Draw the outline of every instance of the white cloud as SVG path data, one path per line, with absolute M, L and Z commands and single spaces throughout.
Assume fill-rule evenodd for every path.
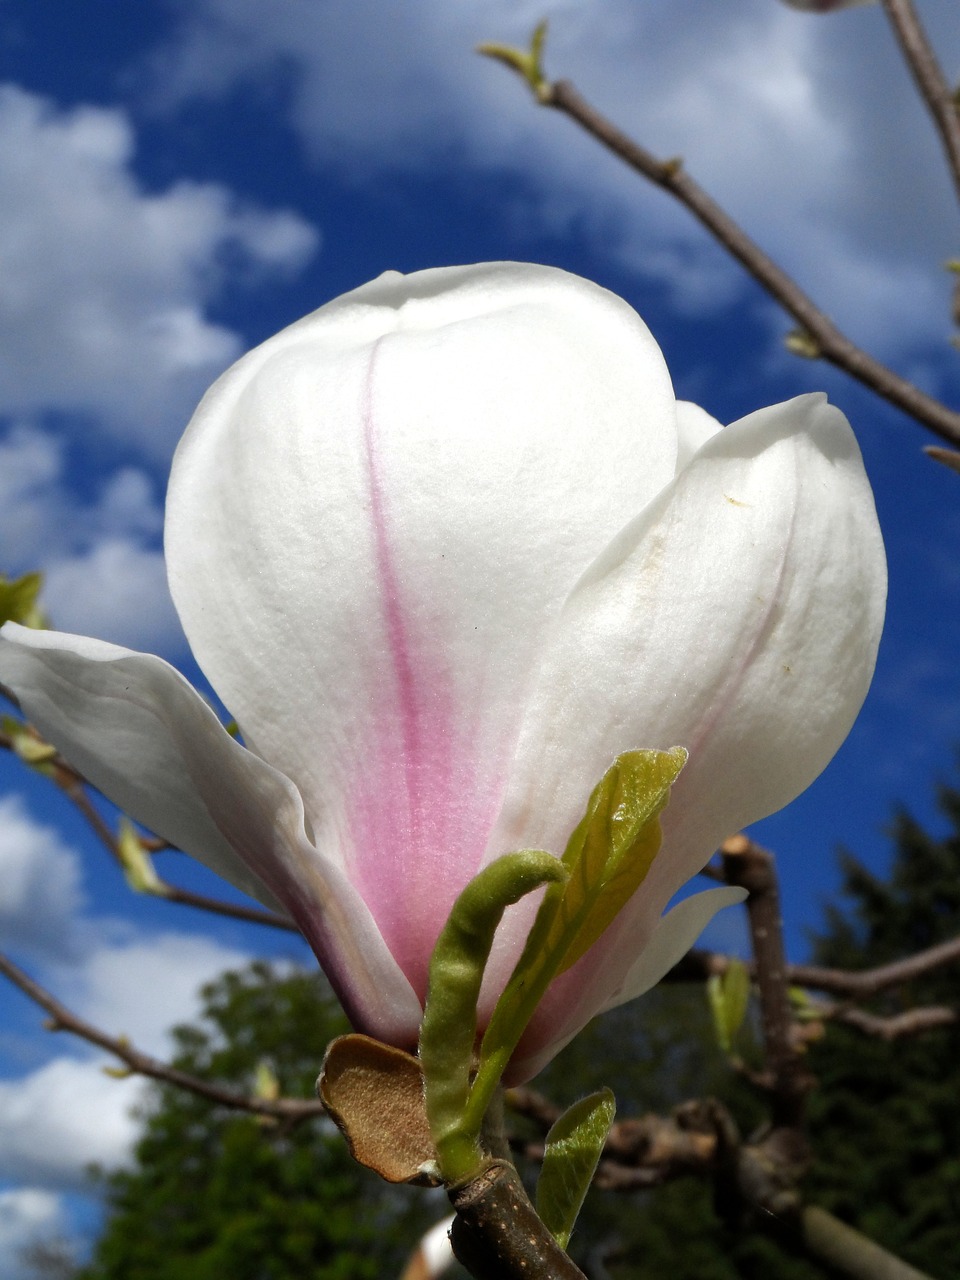
M 0 1081 L 0 1178 L 56 1188 L 83 1188 L 88 1165 L 113 1168 L 125 1160 L 138 1131 L 131 1110 L 143 1097 L 144 1081 L 136 1078 L 116 1080 L 102 1069 L 117 1062 L 98 1053 L 97 1059 L 60 1056 L 22 1078 Z M 44 975 L 57 994 L 76 1014 L 113 1035 L 126 1036 L 139 1048 L 160 1058 L 171 1053 L 170 1027 L 196 1018 L 200 1008 L 199 988 L 224 971 L 247 965 L 250 956 L 199 935 L 167 933 L 121 941 L 105 940 L 72 965 L 61 965 L 51 956 Z M 103 921 L 103 933 L 117 933 L 116 921 Z M 87 920 L 81 932 L 90 940 L 95 922 Z
M 65 844 L 55 828 L 37 823 L 31 818 L 18 795 L 0 796 L 0 939 L 3 947 L 33 957 L 75 959 L 80 940 L 76 928 L 78 914 L 84 905 L 79 858 L 75 851 Z
M 19 1189 L 0 1191 L 0 1273 L 8 1280 L 27 1280 L 28 1275 L 36 1276 L 36 1271 L 29 1271 L 23 1260 L 23 1251 L 37 1243 L 64 1239 L 66 1220 L 60 1197 L 40 1188 L 27 1187 Z
M 59 486 L 62 470 L 62 447 L 53 437 L 21 424 L 14 426 L 0 442 L 0 541 L 5 561 L 2 569 L 13 570 L 23 565 L 28 556 L 43 555 L 55 530 L 60 527 L 61 515 Z
M 245 967 L 251 956 L 202 934 L 179 932 L 145 933 L 123 918 L 90 914 L 82 887 L 80 857 L 53 829 L 34 820 L 18 796 L 0 797 L 0 946 L 24 962 L 75 1014 L 112 1035 L 128 1037 L 138 1048 L 163 1059 L 172 1051 L 171 1026 L 197 1019 L 201 1007 L 200 988 L 226 970 Z M 129 1109 L 143 1093 L 143 1081 L 112 1079 L 101 1070 L 116 1061 L 76 1039 L 59 1037 L 45 1044 L 63 1054 L 24 1076 L 0 1081 L 0 1179 L 55 1188 L 83 1187 L 85 1167 L 93 1162 L 111 1168 L 125 1158 L 136 1131 Z
M 113 1169 L 126 1159 L 138 1130 L 132 1110 L 143 1099 L 145 1086 L 141 1078 L 116 1079 L 102 1070 L 117 1061 L 98 1052 L 96 1058 L 63 1055 L 22 1077 L 0 1081 L 0 1179 L 59 1189 L 85 1187 L 86 1171 L 91 1164 Z M 195 1019 L 200 1009 L 199 988 L 225 970 L 245 966 L 249 956 L 200 936 L 173 933 L 119 942 L 106 941 L 71 966 L 48 962 L 44 978 L 75 1013 L 111 1034 L 127 1036 L 137 1047 L 162 1059 L 171 1053 L 170 1027 Z M 104 921 L 106 934 L 118 932 L 116 922 Z M 94 934 L 89 920 L 82 931 L 88 939 Z
M 153 651 L 174 651 L 183 647 L 182 630 L 168 592 L 163 554 L 158 550 L 146 549 L 130 538 L 110 537 L 99 542 L 87 552 L 51 563 L 46 573 L 44 601 L 60 630 L 99 637 L 132 648 Z
M 66 441 L 21 422 L 0 439 L 0 542 L 5 558 L 0 570 L 13 574 L 39 568 L 46 574 L 41 601 L 57 629 L 87 634 L 131 647 L 177 654 L 186 643 L 169 595 L 159 539 L 163 519 L 153 483 L 145 471 L 126 465 L 106 475 L 98 492 L 89 502 L 78 499 L 67 486 Z
M 82 106 L 61 112 L 47 100 L 8 84 L 0 87 L 0 268 L 0 413 L 30 414 L 55 408 L 95 414 L 110 428 L 163 458 L 208 382 L 241 350 L 238 335 L 208 319 L 204 308 L 223 282 L 225 252 L 248 277 L 297 270 L 317 248 L 317 232 L 292 212 L 267 212 L 240 205 L 223 186 L 182 181 L 158 193 L 144 191 L 131 170 L 135 136 L 123 111 Z
M 85 1018 L 115 1035 L 126 1035 L 142 1050 L 162 1057 L 171 1046 L 167 1034 L 172 1025 L 190 1020 L 200 1011 L 199 988 L 226 970 L 244 967 L 251 957 L 202 935 L 172 932 L 114 942 L 106 941 L 91 950 L 79 967 L 53 969 L 51 981 L 66 1003 Z
M 126 1158 L 136 1135 L 136 1123 L 131 1112 L 143 1092 L 143 1082 L 135 1079 L 116 1079 L 106 1075 L 99 1063 L 60 1057 L 22 1079 L 0 1081 L 0 1177 L 57 1189 L 82 1189 L 89 1164 L 113 1169 Z
M 937 277 L 937 263 L 951 250 L 952 198 L 932 134 L 878 10 L 865 8 L 822 21 L 766 0 L 666 0 L 638 6 L 633 0 L 561 0 L 549 6 L 548 74 L 571 76 L 593 102 L 660 156 L 680 155 L 699 178 L 859 339 L 884 351 L 940 339 L 946 327 L 947 284 Z M 278 0 L 267 9 L 255 0 L 182 0 L 180 33 L 154 62 L 154 102 L 169 108 L 194 96 L 216 96 L 242 82 L 282 79 L 293 122 L 319 162 L 362 176 L 384 166 L 419 169 L 457 163 L 519 174 L 539 198 L 524 210 L 554 232 L 566 222 L 592 234 L 624 266 L 676 286 L 685 309 L 724 306 L 740 292 L 740 269 L 720 257 L 686 213 L 641 182 L 563 119 L 537 109 L 516 78 L 472 53 L 482 38 L 524 45 L 545 8 L 535 0 L 429 0 L 392 6 L 388 16 L 378 0 L 304 6 L 297 0 Z M 931 0 L 925 11 L 947 57 L 960 54 L 953 0 Z

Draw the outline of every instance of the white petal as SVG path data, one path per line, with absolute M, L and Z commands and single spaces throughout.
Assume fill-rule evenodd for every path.
M 609 998 L 602 1011 L 606 1011 L 643 995 L 659 982 L 683 958 L 718 912 L 726 907 L 746 901 L 747 891 L 739 887 L 718 887 L 696 893 L 680 902 L 662 917 L 647 946 L 628 972 L 620 990 Z
M 722 429 L 722 424 L 698 405 L 689 401 L 677 401 L 678 449 L 676 467 L 677 473 L 686 467 L 696 452 L 711 438 Z
M 871 680 L 883 617 L 886 571 L 873 500 L 852 433 L 842 414 L 815 395 L 756 413 L 712 437 L 677 478 L 593 565 L 570 597 L 543 663 L 538 691 L 529 706 L 507 803 L 488 849 L 489 859 L 515 847 L 562 849 L 594 784 L 617 754 L 629 748 L 685 746 L 691 753 L 663 817 L 664 845 L 640 891 L 595 950 L 597 965 L 607 956 L 610 995 L 625 977 L 624 960 L 640 952 L 671 895 L 703 866 L 724 836 L 780 808 L 807 786 L 827 764 L 850 729 Z M 523 928 L 523 904 L 504 924 L 507 931 Z
M 229 736 L 209 707 L 176 670 L 159 659 L 92 639 L 5 625 L 0 636 L 0 679 L 15 691 L 27 716 L 82 774 L 127 813 L 268 905 L 282 903 L 306 936 L 353 1017 L 370 1032 L 399 1043 L 415 1041 L 420 1012 L 416 998 L 390 956 L 366 908 L 340 871 L 319 856 L 304 834 L 302 802 L 292 783 Z
M 524 704 L 546 631 L 579 575 L 615 533 L 673 475 L 676 444 L 674 400 L 662 356 L 644 324 L 625 303 L 592 284 L 552 269 L 512 263 L 385 276 L 321 309 L 247 356 L 207 394 L 177 453 L 168 500 L 167 549 L 173 595 L 197 659 L 254 748 L 297 782 L 322 850 L 341 861 L 371 907 L 389 946 L 422 996 L 430 947 L 459 888 L 476 870 L 500 806 Z
M 674 789 L 673 811 L 680 792 L 713 811 L 719 836 L 782 807 L 818 775 L 846 736 L 870 684 L 883 617 L 887 571 L 873 501 L 852 433 L 842 414 L 818 396 L 805 396 L 751 415 L 713 437 L 679 476 L 595 562 L 569 598 L 542 666 L 539 688 L 528 710 L 508 802 L 490 856 L 512 847 L 562 848 L 590 790 L 617 753 L 633 747 L 686 747 L 691 757 Z
M 644 994 L 654 986 L 681 960 L 716 914 L 725 907 L 745 901 L 747 891 L 738 887 L 719 887 L 696 893 L 673 908 L 660 920 L 645 948 L 630 968 L 619 990 L 602 1003 L 598 1002 L 597 988 L 603 987 L 602 976 L 595 967 L 592 973 L 593 981 L 572 980 L 550 992 L 547 1003 L 539 1009 L 510 1066 L 510 1081 L 516 1083 L 531 1078 L 567 1044 L 595 1014 L 605 1012 Z

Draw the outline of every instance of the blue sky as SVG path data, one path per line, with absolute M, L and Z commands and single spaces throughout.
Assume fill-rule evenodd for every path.
M 677 206 L 642 184 L 558 115 L 538 109 L 506 71 L 471 52 L 482 38 L 524 43 L 538 18 L 550 16 L 547 72 L 565 76 L 661 156 L 682 155 L 692 171 L 857 339 L 931 392 L 954 402 L 960 389 L 943 261 L 958 251 L 956 212 L 935 139 L 896 55 L 880 9 L 868 6 L 826 18 L 794 12 L 773 0 L 393 0 L 138 0 L 0 0 L 0 570 L 47 572 L 46 606 L 58 626 L 161 653 L 193 673 L 165 587 L 160 547 L 163 493 L 172 450 L 202 390 L 242 351 L 318 305 L 381 272 L 502 258 L 548 262 L 593 278 L 629 299 L 662 343 L 678 391 L 725 421 L 807 390 L 825 389 L 854 422 L 876 494 L 891 567 L 890 611 L 876 681 L 856 730 L 820 782 L 755 834 L 780 854 L 790 947 L 797 958 L 837 883 L 834 850 L 842 842 L 880 869 L 888 857 L 882 829 L 898 801 L 931 818 L 934 780 L 949 775 L 960 730 L 955 671 L 960 479 L 921 456 L 925 433 L 842 376 L 784 352 L 785 319 Z M 0 932 L 4 944 L 85 1014 L 163 1054 L 166 1027 L 193 1014 L 198 983 L 260 951 L 303 957 L 294 941 L 141 899 L 133 900 L 69 807 L 12 760 L 0 761 Z M 15 1249 L 33 1236 L 82 1236 L 91 1214 L 82 1193 L 85 1162 L 122 1160 L 133 1131 L 126 1111 L 140 1086 L 104 1077 L 97 1056 L 41 1031 L 39 1015 L 16 994 L 0 990 L 0 1272 L 16 1277 Z M 958 71 L 960 43 L 953 0 L 920 2 L 948 71 Z M 178 858 L 170 877 L 218 892 L 210 877 Z M 714 936 L 739 936 L 734 913 Z

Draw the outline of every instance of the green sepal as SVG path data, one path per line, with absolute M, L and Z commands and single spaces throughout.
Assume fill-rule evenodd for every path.
M 710 975 L 707 982 L 707 994 L 713 1018 L 715 1034 L 720 1047 L 726 1055 L 732 1052 L 737 1035 L 744 1021 L 748 1009 L 750 993 L 750 977 L 748 967 L 739 959 L 731 959 L 723 973 Z
M 670 789 L 687 760 L 687 752 L 679 747 L 666 752 L 649 750 L 627 752 L 618 757 L 591 794 L 585 815 L 571 836 L 562 861 L 568 872 L 566 880 L 548 887 L 521 956 L 495 1008 L 481 1045 L 480 1061 L 469 1104 L 472 1123 L 479 1122 L 521 1036 L 550 983 L 586 953 L 644 881 L 663 840 L 658 817 L 669 799 Z
M 566 878 L 565 866 L 553 855 L 542 851 L 521 851 L 502 856 L 481 871 L 460 894 L 434 948 L 430 964 L 428 994 L 421 1029 L 419 1054 L 423 1070 L 426 1110 L 441 1172 L 449 1182 L 468 1176 L 483 1159 L 477 1143 L 483 1116 L 482 1112 L 473 1125 L 464 1124 L 476 1035 L 477 1004 L 483 975 L 496 930 L 506 907 L 545 883 Z
M 42 629 L 47 625 L 45 617 L 37 603 L 43 580 L 41 574 L 35 572 L 26 574 L 16 579 L 10 579 L 4 575 L 0 575 L 0 625 L 10 621 L 35 629 Z
M 605 1088 L 573 1104 L 552 1126 L 546 1137 L 544 1155 L 536 1192 L 536 1211 L 562 1249 L 566 1249 L 578 1215 L 594 1175 L 616 1112 L 614 1094 Z

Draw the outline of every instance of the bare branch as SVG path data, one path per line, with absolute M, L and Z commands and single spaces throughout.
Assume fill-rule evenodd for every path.
M 918 90 L 928 109 L 940 136 L 949 169 L 957 194 L 960 199 L 960 112 L 918 15 L 911 0 L 881 0 L 898 44 L 909 67 Z
M 30 999 L 50 1015 L 49 1030 L 66 1031 L 111 1053 L 123 1062 L 130 1072 L 174 1085 L 222 1106 L 288 1122 L 297 1122 L 325 1114 L 320 1100 L 303 1100 L 290 1098 L 264 1099 L 241 1094 L 231 1089 L 221 1087 L 162 1062 L 138 1050 L 123 1037 L 114 1037 L 76 1015 L 30 977 L 5 955 L 0 952 L 0 972 Z
M 864 999 L 895 986 L 910 982 L 939 968 L 960 961 L 960 935 L 894 962 L 867 970 L 857 972 L 806 965 L 797 965 L 789 967 L 788 976 L 792 984 L 835 994 Z
M 563 113 L 635 171 L 676 198 L 748 272 L 798 323 L 799 329 L 791 345 L 798 353 L 829 361 L 908 414 L 953 446 L 960 446 L 960 414 L 929 395 L 854 344 L 780 266 L 776 264 L 687 172 L 680 158 L 662 160 L 645 149 L 590 104 L 569 80 L 537 83 L 536 101 Z
M 179 887 L 158 876 L 154 897 L 226 917 L 292 932 L 299 933 L 297 926 L 288 918 L 262 907 L 231 903 Z M 90 798 L 87 788 L 92 785 L 57 752 L 48 762 L 50 778 L 81 814 L 91 829 L 119 866 L 123 867 L 118 841 L 114 833 Z M 143 845 L 152 851 L 173 849 L 169 842 L 153 837 L 144 837 Z M 0 748 L 15 750 L 14 742 L 8 734 L 0 730 Z
M 920 1006 L 889 1016 L 875 1015 L 860 1009 L 841 1006 L 817 1006 L 816 1013 L 818 1017 L 851 1026 L 867 1035 L 889 1042 L 942 1027 L 955 1025 L 960 1019 L 956 1010 L 946 1006 Z
M 805 1206 L 800 1217 L 800 1235 L 805 1248 L 814 1258 L 826 1263 L 851 1280 L 932 1280 L 926 1273 L 922 1273 L 880 1247 L 859 1232 L 817 1206 Z
M 787 965 L 786 972 L 789 985 L 860 1000 L 868 998 L 882 991 L 914 980 L 938 969 L 960 961 L 960 936 L 893 962 L 864 971 L 851 971 L 811 965 Z M 666 975 L 664 982 L 702 981 L 713 974 L 722 974 L 729 966 L 730 956 L 693 949 Z M 755 974 L 755 966 L 750 965 L 751 973 Z
M 746 888 L 749 894 L 746 904 L 754 952 L 754 976 L 759 990 L 766 1070 L 771 1078 L 772 1117 L 774 1126 L 797 1127 L 801 1123 L 805 1098 L 813 1084 L 797 1046 L 783 941 L 779 892 L 773 856 L 743 835 L 728 838 L 722 846 L 723 866 L 728 883 Z

